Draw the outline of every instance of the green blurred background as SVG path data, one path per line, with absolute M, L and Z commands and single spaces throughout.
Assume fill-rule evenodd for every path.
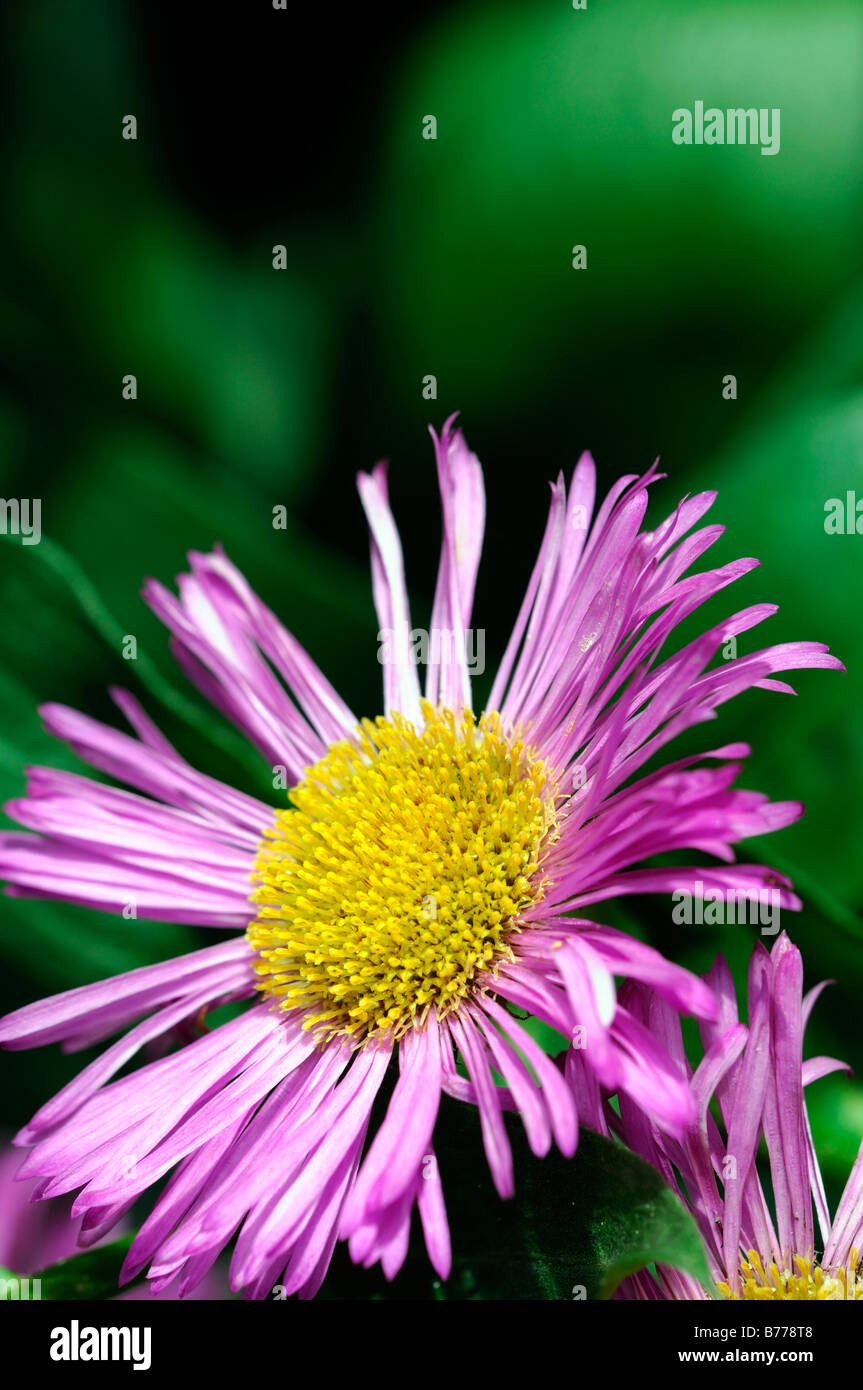
M 217 717 L 201 725 L 159 627 L 137 595 L 145 574 L 170 582 L 187 551 L 220 541 L 359 712 L 376 713 L 381 698 L 364 526 L 353 474 L 387 455 L 417 623 L 428 620 L 439 541 L 433 455 L 424 429 L 456 409 L 486 471 L 490 518 L 474 621 L 486 628 L 490 673 L 506 639 L 543 530 L 550 479 L 590 447 L 606 484 L 661 457 L 670 479 L 654 491 L 654 520 L 689 490 L 719 488 L 714 517 L 729 527 L 710 560 L 755 554 L 764 564 L 707 610 L 703 623 L 756 601 L 778 601 L 780 615 L 740 641 L 740 652 L 789 638 L 826 640 L 847 664 L 849 674 L 800 673 L 797 699 L 755 691 L 721 710 L 720 724 L 686 746 L 744 738 L 754 747 L 744 784 L 808 803 L 802 823 L 744 851 L 793 873 L 807 907 L 786 925 L 806 956 L 808 982 L 838 980 L 816 1012 L 809 1047 L 863 1063 L 858 1017 L 863 974 L 861 537 L 824 534 L 824 501 L 863 487 L 863 165 L 863 11 L 858 0 L 607 0 L 432 5 L 399 17 L 348 6 L 307 12 L 18 0 L 3 15 L 2 148 L 7 196 L 0 243 L 0 490 L 4 497 L 42 497 L 43 545 L 0 544 L 0 789 L 19 795 L 26 762 L 74 763 L 40 731 L 36 703 L 57 699 L 114 721 L 106 685 L 131 687 L 191 758 L 252 790 L 270 783 Z M 3 903 L 1 1008 L 206 943 L 205 932 L 122 921 L 61 905 Z M 672 928 L 668 903 L 636 899 L 600 911 L 699 971 L 722 949 L 741 979 L 754 937 L 750 928 Z M 752 147 L 676 147 L 670 139 L 672 110 L 694 103 L 781 108 L 781 152 L 767 159 Z M 833 1195 L 843 1182 L 863 1131 L 862 1084 L 833 1077 L 812 1090 L 813 1124 Z M 14 1130 L 80 1062 L 51 1051 L 0 1056 L 0 1131 Z M 140 661 L 122 661 L 120 634 L 137 635 Z M 572 270 L 572 245 L 587 246 L 587 270 Z M 137 116 L 138 140 L 120 138 L 124 115 Z M 121 398 L 125 374 L 137 376 L 138 400 Z M 290 512 L 287 532 L 270 524 L 277 504 Z M 737 376 L 738 399 L 722 399 L 725 374 Z M 437 140 L 422 139 L 424 116 L 437 117 Z M 274 245 L 286 246 L 287 269 L 272 269 Z M 422 398 L 426 376 L 437 377 L 437 400 Z

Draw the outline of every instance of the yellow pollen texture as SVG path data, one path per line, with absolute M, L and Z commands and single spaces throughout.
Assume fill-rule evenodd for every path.
M 727 1283 L 719 1283 L 717 1287 L 726 1298 L 750 1301 L 852 1301 L 863 1299 L 863 1281 L 858 1272 L 858 1251 L 851 1249 L 847 1268 L 840 1267 L 830 1273 L 811 1259 L 797 1255 L 793 1258 L 791 1270 L 781 1269 L 774 1260 L 765 1266 L 756 1251 L 750 1249 L 747 1259 L 741 1259 L 740 1271 L 741 1287 L 739 1294 L 734 1294 Z
M 363 721 L 356 740 L 335 744 L 289 795 L 293 806 L 279 811 L 256 860 L 254 898 L 259 914 L 248 930 L 262 990 L 286 1008 L 304 1008 L 304 1025 L 328 1037 L 398 1036 L 424 1023 L 431 1010 L 442 1018 L 475 990 L 479 979 L 513 956 L 510 942 L 525 908 L 540 897 L 543 850 L 555 832 L 554 789 L 547 767 L 518 739 L 508 740 L 496 715 L 455 714 L 423 704 L 425 727 L 416 728 L 400 714 Z

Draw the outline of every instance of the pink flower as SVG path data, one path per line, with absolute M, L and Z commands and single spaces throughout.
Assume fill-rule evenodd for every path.
M 28 1276 L 77 1253 L 77 1224 L 70 1220 L 69 1202 L 62 1199 L 34 1205 L 31 1200 L 32 1184 L 16 1183 L 14 1179 L 21 1164 L 21 1154 L 3 1144 L 0 1148 L 0 1265 L 16 1274 Z
M 693 1073 L 684 1052 L 679 1021 L 660 996 L 638 984 L 631 987 L 627 1004 L 656 1036 L 662 1037 L 690 1082 L 698 1107 L 696 1120 L 680 1138 L 660 1132 L 641 1108 L 622 1096 L 619 1121 L 607 1111 L 605 1118 L 633 1149 L 659 1169 L 697 1220 L 718 1292 L 733 1300 L 863 1300 L 863 1144 L 831 1222 L 804 1099 L 806 1086 L 845 1065 L 833 1058 L 819 1057 L 803 1062 L 803 1030 L 824 984 L 802 996 L 802 956 L 782 932 L 769 955 L 759 943 L 750 962 L 748 989 L 749 1025 L 740 1023 L 732 978 L 720 957 L 707 980 L 722 1003 L 719 1018 L 702 1026 L 703 1055 Z M 631 1299 L 702 1299 L 712 1296 L 687 1274 L 659 1266 L 656 1278 L 644 1271 L 623 1282 L 616 1296 Z M 756 1167 L 756 1153 L 763 1138 L 769 1161 L 773 1202 L 767 1201 Z M 709 1107 L 718 1103 L 717 1120 Z
M 706 670 L 721 643 L 773 613 L 766 604 L 744 610 L 662 660 L 660 651 L 684 617 L 757 562 L 747 559 L 701 574 L 688 571 L 723 528 L 696 529 L 714 494 L 686 498 L 656 531 L 640 532 L 654 471 L 617 482 L 594 516 L 594 465 L 583 455 L 569 487 L 554 483 L 546 535 L 483 717 L 474 716 L 466 644 L 484 523 L 482 470 L 451 421 L 435 441 L 443 514 L 443 544 L 431 625 L 426 690 L 420 692 L 399 537 L 388 503 L 384 465 L 358 480 L 371 532 L 373 593 L 384 640 L 384 716 L 362 724 L 221 551 L 193 555 L 176 597 L 151 580 L 144 595 L 171 632 L 182 669 L 286 777 L 293 807 L 277 810 L 196 771 L 171 747 L 129 694 L 113 693 L 137 738 L 58 705 L 44 707 L 45 725 L 93 766 L 136 789 L 133 793 L 48 768 L 31 769 L 27 796 L 6 809 L 32 833 L 2 836 L 0 868 L 13 893 L 63 898 L 107 911 L 220 928 L 229 933 L 205 950 L 24 1007 L 0 1024 L 0 1041 L 17 1048 L 58 1041 L 71 1050 L 122 1034 L 34 1117 L 16 1141 L 32 1149 L 22 1168 L 45 1196 L 76 1190 L 84 1244 L 98 1240 L 149 1186 L 172 1174 L 135 1241 L 124 1273 L 192 1289 L 233 1236 L 232 1286 L 264 1298 L 275 1283 L 309 1297 L 319 1288 L 339 1236 L 356 1261 L 394 1275 L 404 1260 L 415 1205 L 433 1266 L 444 1278 L 450 1269 L 450 1236 L 432 1138 L 442 1093 L 476 1104 L 494 1185 L 507 1198 L 515 1181 L 502 1111 L 518 1110 L 534 1153 L 577 1148 L 577 1096 L 510 1007 L 521 1008 L 570 1037 L 586 1028 L 591 1080 L 640 1106 L 662 1132 L 680 1136 L 695 1117 L 693 1096 L 674 1059 L 615 992 L 616 975 L 651 984 L 670 1007 L 712 1021 L 718 1006 L 709 987 L 637 941 L 574 914 L 609 896 L 674 888 L 694 871 L 637 868 L 645 855 L 688 848 L 715 854 L 723 867 L 697 870 L 704 884 L 752 893 L 779 884 L 783 906 L 798 906 L 787 882 L 761 866 L 734 866 L 733 842 L 789 824 L 802 808 L 733 788 L 745 745 L 724 746 L 641 777 L 640 768 L 680 731 L 713 718 L 722 702 L 751 686 L 788 690 L 773 674 L 791 667 L 839 667 L 821 644 L 788 643 Z M 237 1017 L 120 1079 L 111 1079 L 142 1047 L 227 1001 L 254 1001 Z M 372 1136 L 371 1110 L 397 1055 L 397 1079 Z

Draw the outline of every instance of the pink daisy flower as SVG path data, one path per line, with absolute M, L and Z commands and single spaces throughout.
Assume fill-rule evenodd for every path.
M 681 1135 L 696 1113 L 689 1086 L 659 1038 L 616 996 L 615 976 L 651 983 L 671 1008 L 713 1020 L 718 1006 L 709 987 L 638 941 L 582 918 L 587 905 L 624 893 L 666 892 L 693 872 L 635 868 L 646 855 L 689 847 L 714 854 L 723 867 L 697 870 L 703 884 L 755 893 L 769 882 L 795 907 L 788 883 L 761 866 L 734 866 L 732 843 L 790 823 L 802 808 L 732 788 L 746 746 L 724 746 L 639 777 L 641 767 L 673 737 L 749 686 L 788 690 L 773 674 L 791 667 L 839 667 L 821 644 L 788 643 L 706 670 L 722 639 L 748 630 L 775 610 L 765 604 L 743 610 L 670 656 L 659 653 L 682 619 L 757 562 L 747 559 L 701 574 L 688 571 L 723 528 L 694 529 L 715 495 L 687 497 L 655 532 L 640 531 L 655 470 L 617 481 L 593 518 L 595 474 L 590 456 L 553 485 L 549 524 L 484 715 L 475 716 L 465 646 L 485 519 L 481 467 L 450 420 L 435 444 L 443 514 L 443 543 L 431 623 L 432 639 L 424 692 L 420 690 L 399 536 L 388 504 L 385 466 L 357 480 L 371 532 L 372 588 L 385 646 L 383 716 L 361 722 L 221 551 L 192 555 L 177 597 L 151 580 L 144 596 L 169 629 L 181 668 L 292 785 L 289 806 L 278 810 L 196 771 L 171 747 L 129 694 L 114 693 L 137 738 L 54 704 L 42 709 L 46 726 L 88 762 L 135 792 L 44 768 L 31 769 L 27 796 L 6 808 L 30 833 L 1 836 L 0 871 L 17 895 L 59 897 L 111 912 L 222 928 L 228 934 L 211 948 L 27 1006 L 0 1023 L 0 1042 L 20 1048 L 58 1041 L 71 1050 L 123 1034 L 31 1120 L 16 1142 L 32 1147 L 22 1169 L 45 1196 L 77 1190 L 83 1242 L 98 1240 L 149 1186 L 172 1174 L 136 1239 L 123 1274 L 192 1289 L 233 1236 L 232 1286 L 264 1298 L 275 1283 L 309 1297 L 321 1286 L 337 1238 L 347 1239 L 353 1260 L 393 1276 L 404 1260 L 415 1205 L 434 1269 L 448 1275 L 451 1243 L 432 1138 L 442 1093 L 476 1104 L 492 1180 L 503 1198 L 515 1184 L 503 1111 L 518 1111 L 534 1153 L 577 1148 L 577 1096 L 511 1009 L 524 1010 L 569 1037 L 586 1030 L 585 1067 L 601 1089 L 632 1098 L 664 1133 Z M 111 1079 L 145 1045 L 228 1001 L 255 1001 L 237 1017 L 119 1079 Z M 397 1075 L 381 1121 L 370 1135 L 371 1110 L 397 1055 Z
M 682 1139 L 660 1131 L 646 1114 L 627 1097 L 621 1097 L 620 1120 L 606 1108 L 598 1122 L 606 1133 L 606 1120 L 635 1151 L 654 1165 L 680 1196 L 697 1221 L 719 1295 L 738 1301 L 863 1300 L 863 1144 L 831 1221 L 804 1100 L 805 1087 L 829 1073 L 849 1068 L 828 1056 L 803 1060 L 803 1032 L 823 984 L 802 995 L 803 968 L 800 953 L 782 932 L 770 953 L 757 944 L 750 964 L 748 986 L 748 1027 L 739 1020 L 733 981 L 725 961 L 719 957 L 707 980 L 721 1002 L 720 1018 L 702 1025 L 703 1054 L 693 1073 L 683 1048 L 679 1019 L 658 994 L 640 984 L 628 987 L 627 1005 L 656 1036 L 662 1038 L 691 1084 L 699 1111 Z M 714 1296 L 685 1272 L 658 1266 L 655 1278 L 645 1270 L 625 1280 L 615 1296 L 626 1299 L 705 1299 Z M 756 1155 L 762 1139 L 768 1155 L 773 1199 L 769 1204 L 756 1168 Z

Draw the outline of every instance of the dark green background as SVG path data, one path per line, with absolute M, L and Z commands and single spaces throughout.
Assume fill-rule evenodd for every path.
M 824 501 L 863 486 L 861 143 L 863 132 L 863 12 L 857 0 L 675 0 L 556 3 L 438 5 L 398 18 L 328 5 L 317 13 L 49 1 L 6 6 L 2 84 L 6 209 L 0 236 L 0 481 L 3 497 L 41 496 L 44 534 L 64 549 L 0 545 L 0 786 L 18 796 L 26 761 L 72 762 L 42 734 L 34 706 L 50 698 L 114 719 L 104 688 L 113 681 L 140 691 L 141 665 L 122 661 L 116 633 L 136 635 L 143 658 L 180 688 L 161 629 L 137 596 L 145 574 L 170 582 L 187 551 L 219 540 L 360 713 L 376 713 L 381 695 L 364 526 L 353 473 L 388 455 L 417 623 L 427 621 L 439 541 L 433 457 L 424 428 L 456 409 L 487 474 L 489 525 L 474 622 L 487 630 L 490 675 L 513 618 L 543 530 L 550 478 L 592 448 L 605 485 L 661 456 L 670 479 L 653 492 L 656 521 L 688 490 L 719 488 L 714 517 L 729 527 L 710 562 L 754 553 L 764 565 L 709 607 L 704 623 L 759 600 L 778 601 L 781 613 L 739 646 L 797 638 L 828 641 L 849 674 L 800 673 L 797 700 L 755 691 L 722 709 L 718 725 L 685 742 L 692 749 L 743 737 L 754 745 L 744 784 L 808 803 L 802 823 L 746 850 L 794 873 L 807 906 L 785 924 L 806 955 L 807 981 L 836 978 L 813 1023 L 809 1049 L 863 1062 L 858 1016 L 863 972 L 860 695 L 863 537 L 824 534 Z M 4 1007 L 211 941 L 205 933 L 12 900 L 3 905 L 1 1003 Z M 781 152 L 771 159 L 748 147 L 680 148 L 671 143 L 671 111 L 694 103 L 781 108 Z M 672 928 L 668 903 L 632 899 L 597 915 L 635 930 L 699 971 L 722 949 L 741 979 L 754 937 L 747 928 Z M 832 1194 L 842 1185 L 863 1129 L 863 1088 L 842 1078 L 819 1082 L 812 1093 L 813 1123 Z M 0 1129 L 13 1129 L 79 1064 L 53 1051 L 0 1057 Z M 186 752 L 228 778 L 261 791 L 264 773 L 143 696 Z M 92 624 L 94 593 L 117 626 L 109 639 Z M 138 401 L 121 400 L 123 374 L 137 375 Z M 588 246 L 588 270 L 571 269 L 573 244 Z M 138 116 L 137 142 L 120 138 L 125 114 Z M 289 531 L 271 527 L 276 504 L 289 507 Z M 438 117 L 438 140 L 420 138 L 424 115 Z M 287 246 L 288 270 L 272 270 L 274 244 Z M 724 374 L 737 376 L 738 400 L 722 400 Z M 437 376 L 438 400 L 422 399 L 424 375 Z

